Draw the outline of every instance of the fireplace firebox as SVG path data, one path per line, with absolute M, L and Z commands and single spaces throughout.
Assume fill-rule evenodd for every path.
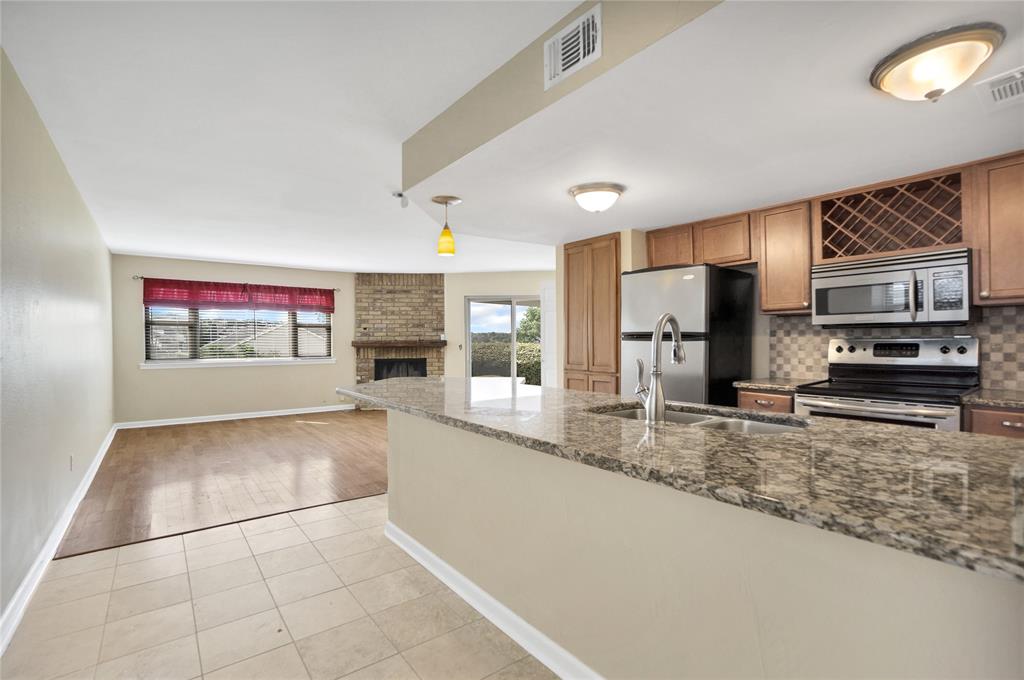
M 375 358 L 374 363 L 374 380 L 380 380 L 398 377 L 427 377 L 427 358 L 411 358 L 385 359 Z

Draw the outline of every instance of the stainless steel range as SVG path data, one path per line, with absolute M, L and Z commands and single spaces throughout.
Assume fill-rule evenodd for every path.
M 828 347 L 829 379 L 798 386 L 794 405 L 795 414 L 838 417 L 855 420 L 892 423 L 945 431 L 959 431 L 961 424 L 961 397 L 979 387 L 979 352 L 977 339 L 968 336 L 902 339 L 831 339 Z

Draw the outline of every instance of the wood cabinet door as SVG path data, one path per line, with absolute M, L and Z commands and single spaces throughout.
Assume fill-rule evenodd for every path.
M 590 267 L 589 246 L 574 246 L 565 248 L 565 283 L 566 349 L 565 368 L 569 370 L 586 371 L 589 365 L 589 338 L 590 334 L 589 293 Z
M 584 391 L 589 391 L 590 387 L 587 373 L 565 371 L 565 388 L 570 389 Z
M 695 260 L 699 263 L 716 264 L 733 263 L 751 260 L 750 225 L 749 213 L 725 218 L 698 223 L 694 228 L 694 244 Z
M 739 408 L 757 411 L 762 411 L 780 413 L 792 413 L 793 409 L 793 399 L 791 396 L 772 393 L 763 393 L 740 390 L 738 393 L 738 404 Z
M 608 373 L 617 373 L 620 341 L 619 332 L 619 251 L 618 234 L 589 244 L 590 262 L 590 325 L 589 370 Z
M 967 226 L 976 248 L 977 260 L 974 264 L 976 282 L 974 294 L 976 304 L 995 304 L 1024 303 L 1024 153 L 1012 157 L 975 166 L 970 171 L 970 222 Z
M 1024 412 L 1018 411 L 971 407 L 970 412 L 970 431 L 976 433 L 1003 436 L 1019 439 L 1024 439 Z
M 593 392 L 609 394 L 615 395 L 619 393 L 618 386 L 618 377 L 611 374 L 591 373 L 589 376 L 589 391 Z
M 673 227 L 654 230 L 647 232 L 648 266 L 652 267 L 693 264 L 692 225 L 680 225 Z
M 758 212 L 755 219 L 760 243 L 759 273 L 760 277 L 760 298 L 761 308 L 765 313 L 799 311 L 810 313 L 810 278 L 811 258 L 810 203 L 800 203 Z

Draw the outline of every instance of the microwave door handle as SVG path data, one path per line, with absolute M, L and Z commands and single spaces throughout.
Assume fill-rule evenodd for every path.
M 917 318 L 917 294 L 916 285 L 917 281 L 916 272 L 912 270 L 909 275 L 908 290 L 908 296 L 910 311 L 910 318 L 912 322 L 916 322 Z
M 944 417 L 946 414 L 929 409 L 888 409 L 884 408 L 845 404 L 823 401 L 801 400 L 800 405 L 855 412 L 863 412 L 894 415 L 912 415 L 932 417 Z

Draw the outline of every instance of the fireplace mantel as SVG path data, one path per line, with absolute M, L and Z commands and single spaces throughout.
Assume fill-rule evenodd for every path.
M 369 339 L 367 340 L 352 340 L 352 346 L 358 348 L 371 348 L 420 347 L 443 347 L 447 345 L 447 340 L 425 340 L 421 339 L 399 340 L 391 340 Z

